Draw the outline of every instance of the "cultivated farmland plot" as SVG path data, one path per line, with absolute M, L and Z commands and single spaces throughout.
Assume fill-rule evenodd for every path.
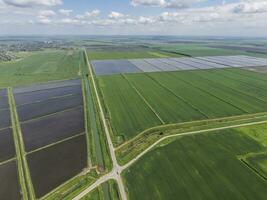
M 20 188 L 18 180 L 17 167 L 16 161 L 14 160 L 4 164 L 0 164 L 0 181 L 1 179 L 0 188 L 0 195 L 1 199 L 16 200 L 21 199 Z
M 15 157 L 15 148 L 12 133 L 12 129 L 10 128 L 0 129 L 0 163 L 4 161 L 8 160 Z
M 137 67 L 144 72 L 155 72 L 162 71 L 161 69 L 156 67 L 149 63 L 143 60 L 139 59 L 130 59 L 132 60 L 128 60 Z
M 17 103 L 17 110 L 21 128 L 22 136 L 25 148 L 27 160 L 35 194 L 37 198 L 42 197 L 68 180 L 74 177 L 83 171 L 87 166 L 87 149 L 84 120 L 83 97 L 80 80 L 68 80 L 70 81 L 55 82 L 14 89 L 15 102 Z
M 195 120 L 209 119 L 233 116 L 237 115 L 250 114 L 267 111 L 267 83 L 265 75 L 239 69 L 232 68 L 230 69 L 217 69 L 195 70 L 171 72 L 163 72 L 139 74 L 128 74 L 112 76 L 98 76 L 99 85 L 103 95 L 104 102 L 110 115 L 110 119 L 114 134 L 117 136 L 123 136 L 128 139 L 147 129 L 159 123 L 143 123 L 148 121 L 141 118 L 145 116 L 143 112 L 137 113 L 138 109 L 144 110 L 144 108 L 150 110 L 150 119 L 157 119 L 163 123 L 172 123 L 185 122 Z M 137 105 L 139 109 L 133 108 L 133 105 Z M 124 122 L 128 121 L 126 127 Z M 130 105 L 124 102 L 131 102 Z M 131 90 L 131 98 L 129 95 Z M 124 119 L 123 122 L 119 119 Z
M 266 199 L 267 192 L 266 188 L 267 184 L 265 180 L 259 176 L 236 157 L 245 154 L 248 152 L 257 152 L 266 149 L 262 144 L 256 141 L 239 130 L 233 129 L 227 130 L 198 135 L 193 135 L 189 137 L 180 137 L 161 144 L 148 153 L 131 167 L 124 172 L 124 178 L 129 196 L 129 200 L 140 199 L 186 199 L 190 200 L 201 199 L 217 199 L 221 200 L 230 199 L 240 199 L 238 200 L 253 199 L 262 200 Z
M 97 76 L 98 75 L 118 74 L 125 73 L 155 72 L 160 71 L 168 71 L 191 70 L 203 69 L 222 68 L 241 67 L 262 66 L 267 64 L 267 59 L 250 57 L 248 56 L 209 56 L 207 57 L 195 57 L 167 58 L 145 59 L 120 60 L 99 60 L 91 62 L 95 72 Z
M 107 61 L 92 61 L 92 63 L 94 70 L 97 75 L 105 75 L 109 74 L 126 73 L 134 73 L 141 72 L 141 70 L 130 62 L 126 60 L 109 60 Z

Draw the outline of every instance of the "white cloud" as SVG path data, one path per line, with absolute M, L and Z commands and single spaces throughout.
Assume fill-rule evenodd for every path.
M 7 5 L 18 7 L 27 7 L 44 6 L 53 6 L 60 5 L 62 4 L 62 0 L 1 0 Z
M 61 9 L 57 11 L 61 14 L 61 15 L 68 16 L 74 11 L 72 10 Z
M 191 6 L 192 4 L 202 2 L 206 0 L 132 0 L 131 3 L 134 6 L 154 6 L 168 8 L 187 8 Z
M 52 10 L 43 10 L 39 12 L 39 16 L 37 17 L 42 18 L 48 18 L 56 15 L 56 13 Z
M 249 14 L 254 13 L 262 13 L 267 12 L 267 2 L 265 1 L 259 1 L 255 0 L 257 1 L 245 1 L 238 4 L 233 8 L 233 12 L 236 13 L 245 13 Z
M 85 12 L 84 14 L 80 15 L 76 15 L 76 18 L 81 19 L 90 18 L 94 18 L 100 15 L 100 10 L 95 9 L 95 10 Z
M 121 13 L 112 11 L 108 16 L 110 19 L 117 19 L 125 17 L 125 15 Z

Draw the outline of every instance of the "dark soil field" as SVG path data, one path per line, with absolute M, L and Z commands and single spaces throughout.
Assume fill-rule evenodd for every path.
M 8 95 L 7 94 L 7 93 L 6 89 L 0 89 L 0 96 Z
M 20 187 L 18 182 L 18 178 L 17 171 L 16 161 L 12 161 L 0 166 L 0 199 L 3 200 L 17 200 L 21 199 L 20 191 Z
M 84 132 L 85 132 L 83 107 L 79 107 L 74 109 L 59 113 L 40 119 L 24 123 L 21 124 L 22 132 L 26 151 L 28 152 L 37 148 L 39 148 L 61 140 Z
M 5 95 L 0 95 L 0 109 L 8 108 L 9 106 L 8 101 L 8 97 Z
M 80 85 L 81 83 L 80 79 L 75 79 L 71 80 L 61 81 L 49 82 L 45 84 L 36 84 L 25 87 L 18 87 L 13 90 L 15 94 L 22 93 L 37 91 L 41 90 L 52 89 L 56 88 L 72 86 L 76 85 Z
M 12 130 L 8 128 L 9 129 L 6 129 L 0 130 L 0 162 L 13 158 L 15 155 L 15 148 L 13 139 Z
M 20 120 L 20 121 L 24 121 L 39 117 L 46 115 L 47 115 L 61 111 L 72 108 L 76 106 L 82 105 L 83 101 L 82 96 L 80 95 L 74 95 L 72 96 L 64 97 L 60 98 L 52 99 L 42 102 L 20 106 L 17 107 L 18 113 Z
M 76 86 L 71 86 L 56 88 L 52 89 L 40 90 L 32 92 L 21 93 L 15 94 L 15 98 L 17 106 L 18 105 L 20 105 L 32 103 L 40 101 L 44 101 L 49 99 L 52 98 L 68 95 L 75 94 L 80 94 L 82 93 L 81 86 L 79 85 L 74 85 Z
M 87 136 L 83 135 L 45 149 L 27 155 L 28 162 L 31 176 L 36 196 L 38 198 L 43 196 L 58 186 L 79 173 L 86 167 L 87 161 L 87 156 L 86 137 Z
M 4 109 L 0 110 L 0 129 L 2 128 L 9 127 L 11 124 L 10 113 L 9 109 L 5 109 L 3 110 Z

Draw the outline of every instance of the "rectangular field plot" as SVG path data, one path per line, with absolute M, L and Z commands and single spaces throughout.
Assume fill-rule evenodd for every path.
M 6 95 L 0 95 L 0 109 L 5 109 L 9 107 L 8 98 L 8 96 Z
M 83 169 L 86 168 L 87 162 L 87 153 L 86 136 L 82 135 L 72 139 L 55 145 L 50 147 L 27 155 L 27 158 L 31 177 L 36 196 L 39 198 L 43 196 L 69 179 L 82 172 Z
M 21 195 L 20 194 L 20 188 L 18 178 L 17 170 L 17 166 L 16 161 L 12 161 L 1 165 L 0 166 L 0 198 L 4 200 L 17 200 L 22 199 Z
M 103 97 L 112 126 L 114 134 L 117 136 L 123 137 L 124 139 L 128 139 L 136 135 L 137 133 L 154 126 L 162 124 L 157 117 L 144 101 L 125 79 L 120 75 L 115 75 L 113 76 L 103 76 L 98 78 L 98 81 Z
M 58 113 L 54 115 L 31 121 L 23 123 L 21 125 L 23 137 L 26 151 L 28 152 L 33 150 L 50 144 L 76 135 L 85 132 L 84 123 L 84 118 L 83 107 L 79 107 L 74 109 Z
M 170 90 L 175 94 L 181 96 L 187 104 L 208 118 L 215 118 L 244 114 L 243 111 L 224 101 L 202 90 L 197 88 L 181 78 L 183 75 L 179 72 L 175 72 L 170 74 L 151 74 L 150 76 L 154 78 L 157 82 L 163 85 Z M 181 106 L 178 103 L 177 106 Z M 189 73 L 191 72 L 186 72 Z
M 123 175 L 129 200 L 142 199 L 160 199 L 207 200 L 227 200 L 225 199 L 245 200 L 249 199 L 254 200 L 265 200 L 267 195 L 267 182 L 238 160 L 237 156 L 249 152 L 255 152 L 263 150 L 262 146 L 254 140 L 236 130 L 225 130 L 204 134 L 192 135 L 187 137 L 183 137 L 160 144 L 129 168 L 123 172 Z
M 228 80 L 220 81 L 216 81 L 216 82 L 209 79 L 209 76 L 212 76 L 212 73 L 208 73 L 208 71 L 203 72 L 199 71 L 191 71 L 190 73 L 188 72 L 181 72 L 174 74 L 178 78 L 187 82 L 194 86 L 194 87 L 199 88 L 203 91 L 216 97 L 219 99 L 221 99 L 226 102 L 235 107 L 238 108 L 245 113 L 250 113 L 265 112 L 267 109 L 267 104 L 266 103 L 259 100 L 258 99 L 237 91 L 233 89 L 226 86 L 225 83 Z M 235 70 L 240 70 L 238 69 L 232 69 Z M 200 75 L 203 74 L 202 76 Z
M 15 157 L 15 148 L 13 139 L 12 130 L 13 129 L 8 128 L 6 129 L 4 129 L 0 130 L 0 162 L 2 162 L 10 159 L 14 157 Z
M 141 71 L 146 72 L 157 72 L 162 71 L 162 70 L 145 61 L 140 59 L 132 59 L 128 61 L 130 62 L 140 69 Z
M 7 95 L 7 90 L 5 89 L 0 89 L 0 96 L 4 96 Z
M 60 81 L 56 81 L 43 84 L 39 84 L 23 87 L 14 88 L 13 90 L 14 94 L 29 92 L 37 91 L 41 90 L 52 89 L 57 88 L 70 86 L 79 85 L 81 84 L 81 81 L 78 79 L 71 79 L 73 80 Z
M 167 59 L 161 59 L 163 63 L 164 62 L 170 64 L 174 66 L 179 70 L 189 70 L 198 69 L 196 68 L 181 62 L 179 62 L 179 59 L 173 58 L 169 58 Z
M 161 69 L 163 71 L 177 71 L 177 68 L 176 67 L 172 65 L 161 61 L 161 59 L 143 59 L 147 62 L 156 67 Z
M 78 85 L 71 86 L 59 87 L 51 89 L 39 90 L 31 92 L 19 93 L 18 93 L 14 95 L 15 97 L 16 105 L 20 105 L 38 102 L 40 101 L 44 101 L 49 99 L 63 96 L 75 94 L 80 94 L 80 96 L 82 92 L 81 87 L 81 85 L 77 84 Z
M 9 109 L 0 109 L 0 129 L 3 128 L 11 126 L 10 111 Z
M 202 71 L 196 72 L 202 76 L 206 76 L 206 78 L 215 82 L 219 82 L 224 84 L 225 86 L 233 89 L 240 93 L 253 97 L 259 100 L 263 103 L 267 103 L 267 82 L 263 80 L 259 79 L 264 74 L 257 73 L 259 78 L 249 76 L 249 73 L 254 73 L 244 70 L 238 69 L 234 70 L 232 69 L 229 69 L 225 70 L 220 70 Z M 245 72 L 247 75 L 242 74 Z M 265 105 L 264 108 L 266 109 Z
M 135 65 L 130 62 L 126 60 L 108 60 L 104 61 L 92 61 L 92 65 L 96 74 L 99 75 L 117 74 L 122 73 L 134 73 L 141 72 L 141 70 L 135 66 Z
M 163 121 L 168 123 L 188 121 L 205 118 L 205 116 L 196 109 L 190 105 L 181 98 L 172 93 L 145 74 L 135 74 L 133 75 L 127 75 L 127 78 L 131 83 L 141 94 L 155 111 L 163 120 Z M 168 73 L 156 73 L 156 74 L 160 76 Z M 155 73 L 150 76 L 154 78 Z
M 83 104 L 83 100 L 82 95 L 73 95 L 71 96 L 63 97 L 52 99 L 47 100 L 47 101 L 30 104 L 22 105 L 17 107 L 17 109 L 20 121 L 24 121 L 50 114 L 72 108 Z
M 245 56 L 239 55 L 241 56 L 218 56 L 196 57 L 192 57 L 170 58 L 163 58 L 141 59 L 117 60 L 103 60 L 91 61 L 96 75 L 103 75 L 116 74 L 129 73 L 152 72 L 167 71 L 190 70 L 204 69 L 221 68 L 241 67 L 245 67 L 262 66 L 267 65 L 267 59 Z
M 253 170 L 261 176 L 265 178 L 267 181 L 267 152 L 263 153 L 261 153 L 249 156 L 244 159 L 244 163 L 245 161 L 251 168 Z

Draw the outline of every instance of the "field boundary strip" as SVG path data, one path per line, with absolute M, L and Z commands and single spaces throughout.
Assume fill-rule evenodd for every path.
M 128 79 L 125 75 L 122 74 L 121 76 L 124 78 L 135 91 L 139 96 L 145 103 L 156 116 L 162 124 L 166 124 L 166 123 L 154 109 L 148 102 L 146 99 L 138 90 Z
M 86 136 L 87 152 L 87 164 L 89 168 L 92 168 L 92 163 L 91 156 L 92 154 L 90 150 L 90 145 L 89 134 L 89 130 L 90 128 L 88 119 L 89 119 L 87 101 L 87 94 L 86 89 L 84 84 L 84 80 L 85 82 L 83 75 L 82 77 L 82 90 L 83 90 L 82 94 L 83 98 L 83 102 L 84 106 L 83 107 L 84 113 L 85 129 Z
M 17 158 L 18 157 L 14 157 L 12 158 L 11 158 L 2 162 L 0 162 L 0 166 L 8 163 L 16 160 Z
M 217 122 L 215 123 L 222 122 L 227 123 L 229 120 L 234 121 L 243 121 L 247 120 L 258 119 L 263 118 L 267 116 L 267 112 L 263 112 L 261 113 L 251 114 L 247 114 L 235 116 L 219 118 L 202 120 L 198 120 L 190 122 L 177 123 L 162 125 L 153 127 L 145 130 L 131 139 L 127 141 L 116 147 L 116 151 L 122 148 L 130 143 L 143 137 L 147 133 L 151 132 L 155 132 L 158 130 L 169 128 L 170 130 L 174 130 L 178 128 L 180 127 L 178 126 L 188 125 L 192 125 L 191 127 L 197 126 L 196 125 L 196 123 L 210 123 Z
M 19 124 L 18 116 L 16 110 L 15 100 L 13 94 L 12 88 L 8 88 L 9 105 L 10 105 L 11 118 L 13 130 L 13 135 L 16 152 L 17 158 L 17 164 L 19 177 L 20 181 L 20 185 L 22 189 L 22 193 L 23 199 L 27 200 L 31 200 L 35 199 L 35 195 L 34 192 L 33 187 L 29 173 L 29 170 L 26 165 L 27 159 L 26 161 L 25 155 L 25 151 L 22 143 L 22 139 L 21 130 Z

